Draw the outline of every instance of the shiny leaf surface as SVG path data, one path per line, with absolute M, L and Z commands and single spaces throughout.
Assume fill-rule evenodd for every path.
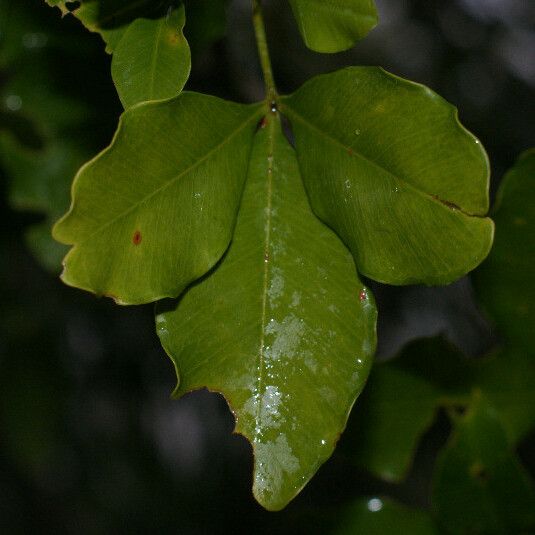
M 144 101 L 165 99 L 178 95 L 182 90 L 189 76 L 191 65 L 191 58 L 188 44 L 182 32 L 185 24 L 185 10 L 182 6 L 167 17 L 155 20 L 145 19 L 137 19 L 129 25 L 114 51 L 112 63 L 112 76 L 122 102 L 125 108 Z
M 192 93 L 184 93 L 175 99 L 158 103 L 141 104 L 125 112 L 111 146 L 83 167 L 75 178 L 71 211 L 55 226 L 54 235 L 59 241 L 74 246 L 65 259 L 62 278 L 68 284 L 100 294 L 108 295 L 124 305 L 150 302 L 165 297 L 176 297 L 190 283 L 204 274 L 218 261 L 230 242 L 247 169 L 249 152 L 259 107 L 234 104 L 213 97 Z
M 458 418 L 454 435 L 447 447 L 440 453 L 434 483 L 434 504 L 441 526 L 446 533 L 483 533 L 490 534 L 531 533 L 535 528 L 535 493 L 527 475 L 512 452 L 504 430 L 492 409 L 483 398 L 478 398 L 464 417 Z
M 513 344 L 518 344 L 535 354 L 535 169 L 535 148 L 524 153 L 513 168 L 504 178 L 498 193 L 494 215 L 497 227 L 495 244 L 488 259 L 475 274 L 474 280 L 479 298 L 496 322 L 502 334 Z
M 352 47 L 359 40 L 366 36 L 370 30 L 374 28 L 378 19 L 374 0 L 290 0 L 290 4 L 305 44 L 310 48 L 318 52 L 325 52 L 330 53 L 342 51 Z
M 455 108 L 425 87 L 396 77 L 377 68 L 354 67 L 314 78 L 285 100 L 282 109 L 292 123 L 301 173 L 315 213 L 335 230 L 353 253 L 359 272 L 377 281 L 390 284 L 446 284 L 460 277 L 477 266 L 487 255 L 492 243 L 493 225 L 491 220 L 483 217 L 488 208 L 488 161 L 480 143 L 459 124 Z
M 376 311 L 372 296 L 358 279 L 351 256 L 333 232 L 316 219 L 309 207 L 300 178 L 294 153 L 281 131 L 277 114 L 269 113 L 256 136 L 246 186 L 233 241 L 223 260 L 211 274 L 188 290 L 178 303 L 167 303 L 157 316 L 158 332 L 163 345 L 175 364 L 179 381 L 175 396 L 203 387 L 223 393 L 236 417 L 236 431 L 246 436 L 253 446 L 255 461 L 253 490 L 258 501 L 269 510 L 280 510 L 295 496 L 332 452 L 345 424 L 351 407 L 364 385 L 374 352 Z

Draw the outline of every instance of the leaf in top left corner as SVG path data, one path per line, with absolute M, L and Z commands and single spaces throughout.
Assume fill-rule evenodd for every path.
M 112 76 L 120 98 L 125 108 L 144 101 L 159 100 L 177 96 L 182 90 L 189 76 L 191 68 L 191 58 L 189 46 L 184 36 L 183 31 L 186 19 L 184 5 L 167 16 L 155 20 L 140 18 L 131 23 L 120 40 L 113 54 L 112 67 Z

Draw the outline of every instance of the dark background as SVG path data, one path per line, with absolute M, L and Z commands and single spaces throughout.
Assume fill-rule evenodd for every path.
M 175 383 L 174 372 L 156 337 L 151 306 L 125 308 L 62 285 L 55 274 L 48 273 L 28 251 L 23 237 L 27 228 L 39 221 L 41 215 L 12 209 L 9 204 L 9 177 L 0 167 L 0 529 L 4 532 L 70 533 L 143 532 L 216 533 L 305 532 L 301 519 L 310 512 L 333 507 L 362 495 L 387 494 L 410 506 L 429 507 L 430 472 L 436 450 L 448 436 L 448 422 L 441 416 L 423 441 L 407 483 L 398 486 L 386 485 L 353 468 L 341 447 L 285 512 L 269 514 L 254 502 L 250 491 L 252 466 L 251 449 L 243 437 L 232 435 L 233 419 L 222 397 L 201 390 L 175 402 L 168 399 Z M 535 69 L 535 12 L 532 0 L 377 0 L 381 16 L 379 26 L 350 52 L 329 56 L 311 53 L 302 44 L 286 1 L 276 0 L 264 4 L 276 78 L 281 92 L 291 92 L 312 75 L 352 64 L 377 64 L 394 73 L 428 85 L 458 107 L 462 122 L 481 139 L 489 153 L 493 170 L 492 192 L 521 151 L 535 144 L 533 137 Z M 107 146 L 121 110 L 109 73 L 110 63 L 99 37 L 86 31 L 72 16 L 60 20 L 59 11 L 46 6 L 42 0 L 18 0 L 31 21 L 32 33 L 46 36 L 41 41 L 19 35 L 27 57 L 37 53 L 52 74 L 55 88 L 83 102 L 88 111 L 76 140 L 93 154 Z M 379 358 L 395 355 L 407 340 L 442 332 L 473 357 L 485 353 L 494 343 L 493 333 L 473 302 L 470 281 L 465 279 L 447 288 L 393 288 L 372 284 L 379 304 Z M 227 37 L 208 45 L 201 42 L 208 30 L 198 21 L 189 36 L 193 51 L 193 72 L 187 88 L 246 102 L 262 98 L 262 86 L 250 20 L 250 1 L 235 0 L 227 6 Z M 0 120 L 8 118 L 14 103 L 2 96 Z M 12 21 L 0 19 L 0 47 Z M 0 71 L 0 87 L 10 72 Z

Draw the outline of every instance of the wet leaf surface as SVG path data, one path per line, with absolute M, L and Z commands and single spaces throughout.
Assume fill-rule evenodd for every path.
M 270 113 L 257 133 L 249 167 L 249 175 L 232 245 L 222 261 L 212 273 L 190 289 L 178 302 L 160 307 L 157 319 L 158 332 L 164 347 L 175 363 L 179 380 L 176 396 L 204 386 L 224 394 L 236 417 L 236 431 L 246 436 L 253 446 L 255 461 L 253 490 L 258 501 L 269 510 L 280 510 L 297 494 L 332 452 L 345 424 L 351 407 L 364 385 L 374 352 L 376 311 L 372 296 L 358 279 L 351 256 L 336 236 L 311 213 L 301 181 L 294 153 L 281 131 L 277 115 Z

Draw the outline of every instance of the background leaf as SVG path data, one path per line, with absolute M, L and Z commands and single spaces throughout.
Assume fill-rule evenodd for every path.
M 488 209 L 488 160 L 480 143 L 459 124 L 455 109 L 427 88 L 391 75 L 378 68 L 354 67 L 312 79 L 291 96 L 284 99 L 282 110 L 289 117 L 294 131 L 300 168 L 312 206 L 316 214 L 336 231 L 353 253 L 359 272 L 377 281 L 390 284 L 446 284 L 460 277 L 477 266 L 487 255 L 492 243 L 493 223 L 483 216 Z
M 75 245 L 65 259 L 62 277 L 67 284 L 109 296 L 124 304 L 137 304 L 179 295 L 187 285 L 207 272 L 221 257 L 230 241 L 247 168 L 248 156 L 259 107 L 234 104 L 217 98 L 194 93 L 184 93 L 175 99 L 158 103 L 145 103 L 125 112 L 111 146 L 81 169 L 73 184 L 73 202 L 70 212 L 54 227 L 55 236 L 60 242 Z
M 341 442 L 341 447 L 353 460 L 355 465 L 387 481 L 399 482 L 406 476 L 421 438 L 434 421 L 438 408 L 442 405 L 466 405 L 475 375 L 467 360 L 442 338 L 431 338 L 416 341 L 406 346 L 399 357 L 387 362 L 378 362 L 373 368 L 366 389 L 351 415 L 347 430 Z
M 475 274 L 474 280 L 478 296 L 486 309 L 498 325 L 501 332 L 511 344 L 518 344 L 535 353 L 535 257 L 535 149 L 531 149 L 521 155 L 516 164 L 505 176 L 498 192 L 494 216 L 497 227 L 495 243 L 489 258 Z
M 46 268 L 59 273 L 61 260 L 67 252 L 67 248 L 52 239 L 51 232 L 52 224 L 68 209 L 69 199 L 69 186 L 76 171 L 86 155 L 79 147 L 61 142 L 51 143 L 41 150 L 24 147 L 12 136 L 0 133 L 0 158 L 3 168 L 9 175 L 11 183 L 10 198 L 12 205 L 18 209 L 46 213 L 46 221 L 29 228 L 26 234 L 27 241 L 30 248 Z
M 93 148 L 79 133 L 92 127 L 93 112 L 80 96 L 69 91 L 69 85 L 61 76 L 55 76 L 50 67 L 51 58 L 62 58 L 67 69 L 73 67 L 68 52 L 75 41 L 69 31 L 63 32 L 61 40 L 55 40 L 53 32 L 35 15 L 35 10 L 13 2 L 1 1 L 0 9 L 0 100 L 3 104 L 0 114 L 0 165 L 5 175 L 10 204 L 17 210 L 32 212 L 31 223 L 25 231 L 25 241 L 43 267 L 58 274 L 66 248 L 52 239 L 51 228 L 54 221 L 68 208 L 70 183 L 80 165 L 88 158 Z M 87 51 L 85 42 L 77 40 L 79 47 Z
M 475 402 L 465 416 L 458 419 L 455 433 L 448 446 L 441 452 L 435 476 L 433 499 L 441 527 L 448 533 L 486 533 L 490 534 L 527 533 L 535 529 L 535 494 L 531 482 L 511 450 L 504 430 L 491 407 L 480 397 Z
M 429 514 L 423 511 L 412 509 L 382 498 L 374 497 L 364 500 L 360 500 L 351 506 L 344 508 L 336 520 L 337 527 L 332 530 L 333 535 L 353 535 L 357 534 L 376 535 L 396 534 L 401 535 L 433 535 L 438 533 Z
M 253 491 L 258 501 L 269 510 L 280 510 L 297 494 L 331 453 L 344 427 L 351 407 L 364 385 L 374 352 L 376 311 L 372 297 L 358 280 L 351 257 L 337 237 L 312 215 L 300 178 L 294 153 L 281 131 L 278 116 L 270 113 L 257 134 L 249 167 L 249 175 L 232 244 L 223 260 L 211 274 L 194 286 L 177 302 L 160 309 L 157 319 L 158 332 L 163 345 L 175 364 L 179 378 L 176 396 L 204 386 L 224 394 L 236 417 L 236 431 L 246 436 L 252 444 L 255 456 Z
M 338 52 L 351 48 L 358 40 L 363 38 L 376 26 L 378 18 L 374 0 L 289 0 L 300 31 L 306 45 L 313 50 L 326 53 Z
M 127 108 L 139 102 L 169 98 L 178 95 L 182 90 L 189 76 L 191 65 L 191 57 L 188 44 L 182 32 L 185 24 L 185 10 L 182 6 L 167 17 L 155 20 L 145 19 L 138 19 L 131 23 L 114 51 L 112 63 L 112 76 L 122 103 Z
M 533 386 L 535 382 L 535 355 L 521 349 L 507 347 L 497 353 L 490 358 L 479 363 L 477 381 L 486 398 L 496 412 L 511 444 L 515 445 L 532 431 L 535 425 L 535 390 Z

